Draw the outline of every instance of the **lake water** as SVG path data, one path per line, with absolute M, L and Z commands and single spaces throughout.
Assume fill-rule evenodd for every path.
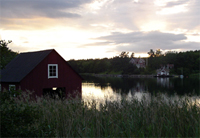
M 103 77 L 85 76 L 84 74 L 83 78 L 85 79 L 82 83 L 82 95 L 83 99 L 95 99 L 103 102 L 106 99 L 110 101 L 120 100 L 122 97 L 127 99 L 136 98 L 140 100 L 144 95 L 147 99 L 154 95 L 161 94 L 165 94 L 165 96 L 172 98 L 183 97 L 188 94 L 191 98 L 200 100 L 200 82 L 198 78 L 182 78 L 184 79 L 178 78 L 127 78 L 107 77 Z

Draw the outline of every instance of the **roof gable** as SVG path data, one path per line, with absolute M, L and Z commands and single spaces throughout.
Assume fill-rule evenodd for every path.
M 19 82 L 29 73 L 43 60 L 46 56 L 50 54 L 50 52 L 54 50 L 55 49 L 49 49 L 51 50 L 46 50 L 42 51 L 32 52 L 22 53 L 20 54 L 16 57 L 9 63 L 6 66 L 1 72 L 1 82 Z
M 141 58 L 133 58 L 128 62 L 135 64 L 141 63 L 145 63 L 145 60 Z

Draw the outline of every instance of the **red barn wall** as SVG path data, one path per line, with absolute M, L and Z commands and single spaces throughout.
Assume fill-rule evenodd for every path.
M 9 90 L 9 85 L 15 85 L 17 91 L 18 90 L 20 89 L 20 84 L 15 82 L 1 82 L 1 91 L 8 90 Z
M 63 87 L 65 87 L 65 93 L 68 94 L 70 93 L 71 94 L 75 91 L 77 91 L 79 95 L 81 95 L 82 85 L 82 79 L 66 62 L 56 51 L 52 51 L 48 56 L 25 77 L 20 83 L 21 89 L 23 90 L 27 90 L 34 91 L 34 92 L 37 96 L 41 96 L 44 88 Z M 48 64 L 58 64 L 58 78 L 48 78 Z

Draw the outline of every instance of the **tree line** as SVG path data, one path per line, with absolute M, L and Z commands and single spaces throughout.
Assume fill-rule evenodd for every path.
M 158 56 L 155 55 L 157 54 L 152 54 L 149 58 L 149 63 L 150 63 L 148 67 L 154 70 L 160 67 L 159 66 L 159 65 L 174 64 L 174 68 L 170 70 L 172 74 L 178 74 L 178 75 L 182 74 L 186 76 L 191 75 L 189 74 L 194 74 L 199 73 L 200 65 L 200 50 L 197 50 L 193 51 L 179 52 L 171 51 L 164 53 L 166 54 L 161 54 Z M 158 63 L 160 64 L 157 64 Z
M 180 75 L 182 74 L 187 76 L 191 74 L 199 73 L 200 65 L 200 50 L 181 52 L 169 51 L 163 54 L 162 53 L 160 49 L 158 49 L 155 51 L 152 49 L 148 52 L 149 56 L 148 58 L 142 58 L 148 61 L 148 64 L 146 68 L 138 68 L 134 65 L 128 62 L 134 57 L 134 53 L 132 53 L 130 57 L 128 52 L 123 52 L 118 56 L 116 56 L 112 58 L 94 59 L 70 60 L 68 62 L 77 72 L 82 73 L 95 73 L 116 74 L 155 74 L 157 69 L 164 65 L 170 64 L 174 64 L 174 68 L 170 70 L 170 74 L 175 74 Z
M 133 73 L 138 74 L 139 72 L 139 70 L 135 65 L 129 64 L 131 57 L 129 57 L 128 52 L 123 52 L 118 56 L 116 56 L 112 58 L 94 59 L 90 59 L 74 60 L 73 59 L 68 61 L 68 62 L 77 72 L 82 73 L 97 73 L 114 74 L 124 74 Z M 131 55 L 133 56 L 133 52 Z
M 111 58 L 95 59 L 86 59 L 76 60 L 72 59 L 67 62 L 79 73 L 92 73 L 113 74 L 155 74 L 157 69 L 158 69 L 162 66 L 160 65 L 174 64 L 174 68 L 170 70 L 170 74 L 185 75 L 195 74 L 199 73 L 200 69 L 200 50 L 181 52 L 170 51 L 163 54 L 161 50 L 159 48 L 155 51 L 151 48 L 149 52 L 146 53 L 150 54 L 148 58 L 142 58 L 146 61 L 148 61 L 148 64 L 146 68 L 137 68 L 136 65 L 129 63 L 132 58 L 134 58 L 134 54 L 133 52 L 131 53 L 123 51 L 120 55 Z M 14 57 L 15 57 L 20 53 L 16 52 L 15 52 L 8 48 L 8 44 L 9 44 L 13 41 L 9 41 L 7 42 L 4 40 L 0 40 L 0 65 L 2 70 Z

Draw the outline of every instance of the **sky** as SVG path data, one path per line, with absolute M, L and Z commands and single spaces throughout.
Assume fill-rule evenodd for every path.
M 12 42 L 7 46 L 14 51 L 19 53 L 24 52 L 36 51 L 48 49 L 54 49 L 66 60 L 74 59 L 109 58 L 117 56 L 123 51 L 135 53 L 135 57 L 141 56 L 139 57 L 148 56 L 149 49 L 160 49 L 163 53 L 167 51 L 181 51 L 200 50 L 200 0 L 0 0 L 0 40 L 12 40 Z

